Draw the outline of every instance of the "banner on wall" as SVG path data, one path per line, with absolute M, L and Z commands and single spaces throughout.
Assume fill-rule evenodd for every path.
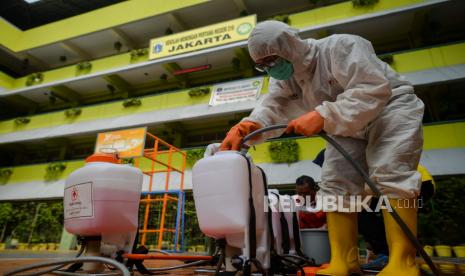
M 98 133 L 97 140 L 95 150 L 96 153 L 103 152 L 108 152 L 117 151 L 119 157 L 124 158 L 139 157 L 143 155 L 144 148 L 145 144 L 145 140 L 147 128 L 143 127 L 144 128 L 135 128 L 102 133 Z
M 150 50 L 149 59 L 155 59 L 179 54 L 227 44 L 247 39 L 250 33 L 256 24 L 256 15 L 252 15 L 228 21 L 223 22 L 216 24 L 159 38 L 153 39 L 150 42 Z
M 239 102 L 246 101 L 255 100 L 259 97 L 262 87 L 264 79 L 265 78 L 261 77 L 257 78 L 248 79 L 240 81 L 220 84 L 213 86 L 213 90 L 211 96 L 209 105 L 213 106 L 229 103 Z

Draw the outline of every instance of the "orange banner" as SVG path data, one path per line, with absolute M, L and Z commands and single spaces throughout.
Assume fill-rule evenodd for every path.
M 98 134 L 96 143 L 95 152 L 107 152 L 116 151 L 120 158 L 138 157 L 143 155 L 146 133 L 147 129 L 145 127 L 141 128 L 137 128 L 102 133 Z

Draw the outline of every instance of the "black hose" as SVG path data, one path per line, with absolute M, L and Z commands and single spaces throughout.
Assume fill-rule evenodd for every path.
M 153 271 L 159 272 L 164 271 L 174 270 L 176 269 L 185 268 L 193 266 L 196 266 L 209 263 L 211 261 L 209 260 L 199 260 L 201 261 L 197 261 L 185 264 L 174 266 L 168 267 L 152 268 L 148 268 L 147 270 L 152 272 Z
M 287 254 L 283 254 L 282 257 L 293 258 L 297 259 L 307 264 L 307 265 L 314 266 L 315 266 L 315 263 L 313 261 L 306 258 L 298 255 Z
M 435 275 L 441 275 L 439 271 L 434 264 L 432 260 L 429 256 L 425 251 L 416 237 L 408 227 L 393 207 L 391 212 L 389 212 L 393 218 L 402 230 L 412 244 L 418 251 L 431 270 L 433 271 Z M 326 134 L 321 131 L 318 135 L 329 143 L 340 152 L 359 174 L 363 177 L 367 184 L 373 192 L 375 196 L 380 197 L 381 193 L 374 182 L 373 182 L 365 171 L 337 142 Z M 244 138 L 242 143 L 246 142 L 255 136 L 268 131 L 279 129 L 287 128 L 287 125 L 281 124 L 283 125 L 275 125 L 267 127 L 262 128 L 249 134 Z
M 130 276 L 130 274 L 126 267 L 122 264 L 115 261 L 111 259 L 99 257 L 79 257 L 81 258 L 64 259 L 57 261 L 44 262 L 26 266 L 6 272 L 4 275 L 7 276 L 11 276 L 21 272 L 43 267 L 54 266 L 64 264 L 70 264 L 80 262 L 86 263 L 87 262 L 96 262 L 100 263 L 109 264 L 115 267 L 122 272 L 123 276 Z
M 58 270 L 68 265 L 69 264 L 62 264 L 43 270 L 28 274 L 22 274 L 19 276 L 34 276 L 41 275 L 52 272 L 53 271 Z M 84 240 L 81 245 L 79 250 L 75 257 L 76 258 L 80 257 L 83 254 L 87 244 L 88 243 Z
M 283 262 L 287 262 L 293 265 L 294 266 L 296 266 L 293 269 L 297 268 L 301 273 L 301 275 L 306 275 L 304 270 L 302 266 L 293 260 L 288 259 L 288 257 L 280 256 L 278 254 L 278 256 Z M 289 265 L 284 264 L 287 266 Z

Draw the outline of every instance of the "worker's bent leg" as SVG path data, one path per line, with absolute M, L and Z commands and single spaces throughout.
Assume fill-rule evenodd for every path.
M 327 217 L 328 231 L 331 250 L 331 260 L 328 268 L 318 272 L 318 275 L 348 276 L 352 273 L 359 273 L 357 237 L 357 213 L 353 212 L 328 212 Z M 349 201 L 347 196 L 361 194 L 363 191 L 363 178 L 355 171 L 350 163 L 332 146 L 328 143 L 325 153 L 325 160 L 323 164 L 322 179 L 318 195 L 323 197 L 328 196 L 344 196 L 344 201 Z M 341 137 L 333 137 L 350 155 L 350 156 L 364 168 L 366 168 L 365 153 L 366 141 L 358 139 Z
M 368 142 L 366 155 L 370 178 L 376 182 L 383 196 L 387 196 L 391 205 L 397 212 L 413 233 L 416 234 L 417 222 L 417 211 L 415 201 L 419 194 L 421 182 L 421 176 L 417 169 L 423 145 L 422 120 L 424 105 L 414 94 L 406 94 L 397 97 L 387 105 L 376 121 L 372 123 L 368 129 Z M 403 232 L 387 211 L 383 210 L 386 234 L 390 255 L 388 264 L 379 275 L 419 275 L 419 271 L 415 264 L 415 258 L 416 250 Z
M 393 218 L 388 212 L 388 210 L 383 210 L 383 215 L 385 223 L 386 234 L 389 250 L 389 261 L 387 265 L 378 275 L 383 276 L 397 275 L 400 276 L 417 276 L 421 274 L 415 262 L 416 249 Z M 415 199 L 405 200 L 391 199 L 389 201 L 392 208 L 396 210 L 399 215 L 413 233 L 416 234 L 417 228 L 417 209 L 415 206 Z
M 332 145 L 328 143 L 325 152 L 324 161 L 322 171 L 321 182 L 319 186 L 318 196 L 324 197 L 325 196 L 344 196 L 345 200 L 348 200 L 348 196 L 362 194 L 364 190 L 364 182 L 363 178 L 343 156 Z M 346 150 L 351 157 L 365 169 L 367 168 L 365 156 L 365 151 L 367 142 L 365 140 L 345 137 L 333 136 L 331 137 Z
M 421 176 L 417 169 L 423 145 L 422 120 L 424 105 L 414 94 L 407 94 L 399 96 L 389 103 L 374 122 L 369 125 L 367 133 L 368 141 L 366 149 L 366 158 L 371 179 L 378 184 L 382 195 L 386 195 L 390 198 L 414 198 L 419 195 L 421 180 Z

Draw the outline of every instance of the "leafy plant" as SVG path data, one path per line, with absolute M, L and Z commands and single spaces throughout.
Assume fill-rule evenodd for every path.
M 190 89 L 188 93 L 190 97 L 197 97 L 206 95 L 210 93 L 210 87 L 198 87 L 196 88 Z
M 4 168 L 0 169 L 0 184 L 2 184 L 2 185 L 7 183 L 9 179 L 13 172 L 14 171 L 10 168 Z
M 372 6 L 378 3 L 380 1 L 378 0 L 352 0 L 352 3 L 354 7 L 365 7 Z
M 205 148 L 199 148 L 201 149 L 196 149 L 188 150 L 186 153 L 186 162 L 191 166 L 192 166 L 199 160 L 203 158 L 205 152 Z
M 48 181 L 53 181 L 57 180 L 62 173 L 66 168 L 66 164 L 61 162 L 54 162 L 56 163 L 51 163 L 46 167 L 46 171 L 45 180 Z
M 43 73 L 39 72 L 35 73 L 33 73 L 28 76 L 26 82 L 26 86 L 29 86 L 40 83 L 43 81 L 44 77 Z
M 291 24 L 291 21 L 289 15 L 285 14 L 281 15 L 277 15 L 272 18 L 274 20 L 280 21 L 287 24 Z
M 433 245 L 438 244 L 456 245 L 465 243 L 465 231 L 463 231 L 463 225 L 465 225 L 465 216 L 462 215 L 465 208 L 465 202 L 460 195 L 461 195 L 465 187 L 465 176 L 453 177 L 445 179 L 436 180 L 437 189 L 434 197 L 420 210 L 419 215 L 418 231 L 420 240 L 425 244 Z
M 131 50 L 130 54 L 131 60 L 131 61 L 135 61 L 142 57 L 147 56 L 148 54 L 148 48 L 143 48 L 141 49 L 137 49 Z
M 132 99 L 128 99 L 124 101 L 123 100 L 123 105 L 125 108 L 133 106 L 140 106 L 142 103 L 140 99 L 134 98 L 130 98 Z
M 76 68 L 79 71 L 90 71 L 92 68 L 92 63 L 88 61 L 82 61 L 84 62 L 77 63 Z
M 299 160 L 299 146 L 296 141 L 292 139 L 287 139 L 289 140 L 274 141 L 270 143 L 268 148 L 270 155 L 271 159 L 276 163 L 286 163 L 290 164 Z
M 65 116 L 71 118 L 71 117 L 75 117 L 79 116 L 82 112 L 82 109 L 80 108 L 72 108 L 65 111 Z
M 20 118 L 16 118 L 14 122 L 15 122 L 16 125 L 21 125 L 28 124 L 31 120 L 30 118 L 26 117 L 18 117 Z

